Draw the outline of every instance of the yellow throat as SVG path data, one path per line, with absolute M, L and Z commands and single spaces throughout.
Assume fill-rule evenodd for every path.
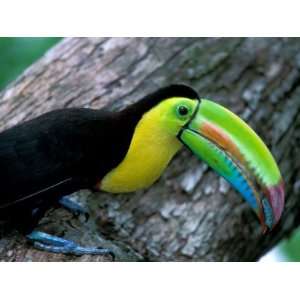
M 174 135 L 171 135 L 164 127 L 164 122 L 162 121 L 164 113 L 163 109 L 158 106 L 145 114 L 136 126 L 129 149 L 123 161 L 103 178 L 99 186 L 101 190 L 112 193 L 118 193 L 131 192 L 148 187 L 154 183 L 160 176 L 172 158 L 181 147 L 181 144 Z

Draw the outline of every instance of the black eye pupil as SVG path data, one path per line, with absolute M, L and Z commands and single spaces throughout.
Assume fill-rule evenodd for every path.
M 178 110 L 179 114 L 182 116 L 184 116 L 188 114 L 188 108 L 184 106 L 180 106 Z

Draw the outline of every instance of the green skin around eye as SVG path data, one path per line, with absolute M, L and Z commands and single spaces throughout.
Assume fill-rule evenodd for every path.
M 170 98 L 160 105 L 160 110 L 161 114 L 164 114 L 164 118 L 161 119 L 164 127 L 172 136 L 176 136 L 180 130 L 191 118 L 197 106 L 198 100 L 193 100 L 186 98 Z M 188 108 L 188 113 L 184 116 L 179 114 L 178 109 L 180 106 L 184 106 Z
M 189 107 L 188 107 L 185 105 L 179 105 L 177 108 L 177 116 L 180 118 L 185 118 L 189 115 L 190 111 Z

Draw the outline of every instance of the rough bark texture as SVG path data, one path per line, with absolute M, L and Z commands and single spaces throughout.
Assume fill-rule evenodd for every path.
M 83 191 L 74 196 L 89 206 L 92 216 L 87 224 L 81 218 L 77 219 L 61 208 L 51 212 L 42 220 L 40 227 L 48 232 L 59 234 L 90 245 L 105 245 L 116 250 L 117 260 L 200 261 L 254 261 L 287 235 L 299 224 L 300 204 L 299 198 L 300 188 L 300 142 L 300 39 L 250 38 L 111 38 L 77 39 L 65 39 L 30 68 L 16 81 L 0 94 L 0 130 L 55 108 L 78 106 L 98 108 L 109 105 L 114 109 L 119 109 L 162 86 L 172 83 L 185 82 L 198 90 L 201 96 L 213 99 L 225 105 L 246 119 L 270 147 L 280 166 L 286 185 L 287 202 L 282 222 L 270 235 L 263 235 L 258 221 L 250 209 L 228 185 L 184 149 L 172 162 L 160 180 L 149 189 L 131 194 L 114 196 L 106 194 Z M 103 261 L 111 258 L 90 256 L 76 257 L 49 254 L 32 249 L 21 235 L 13 232 L 0 239 L 0 259 L 6 261 Z

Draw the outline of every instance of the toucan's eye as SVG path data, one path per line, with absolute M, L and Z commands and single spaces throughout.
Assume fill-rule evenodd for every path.
M 189 111 L 188 107 L 187 107 L 184 105 L 179 105 L 177 109 L 178 115 L 183 117 L 187 115 L 188 115 Z

